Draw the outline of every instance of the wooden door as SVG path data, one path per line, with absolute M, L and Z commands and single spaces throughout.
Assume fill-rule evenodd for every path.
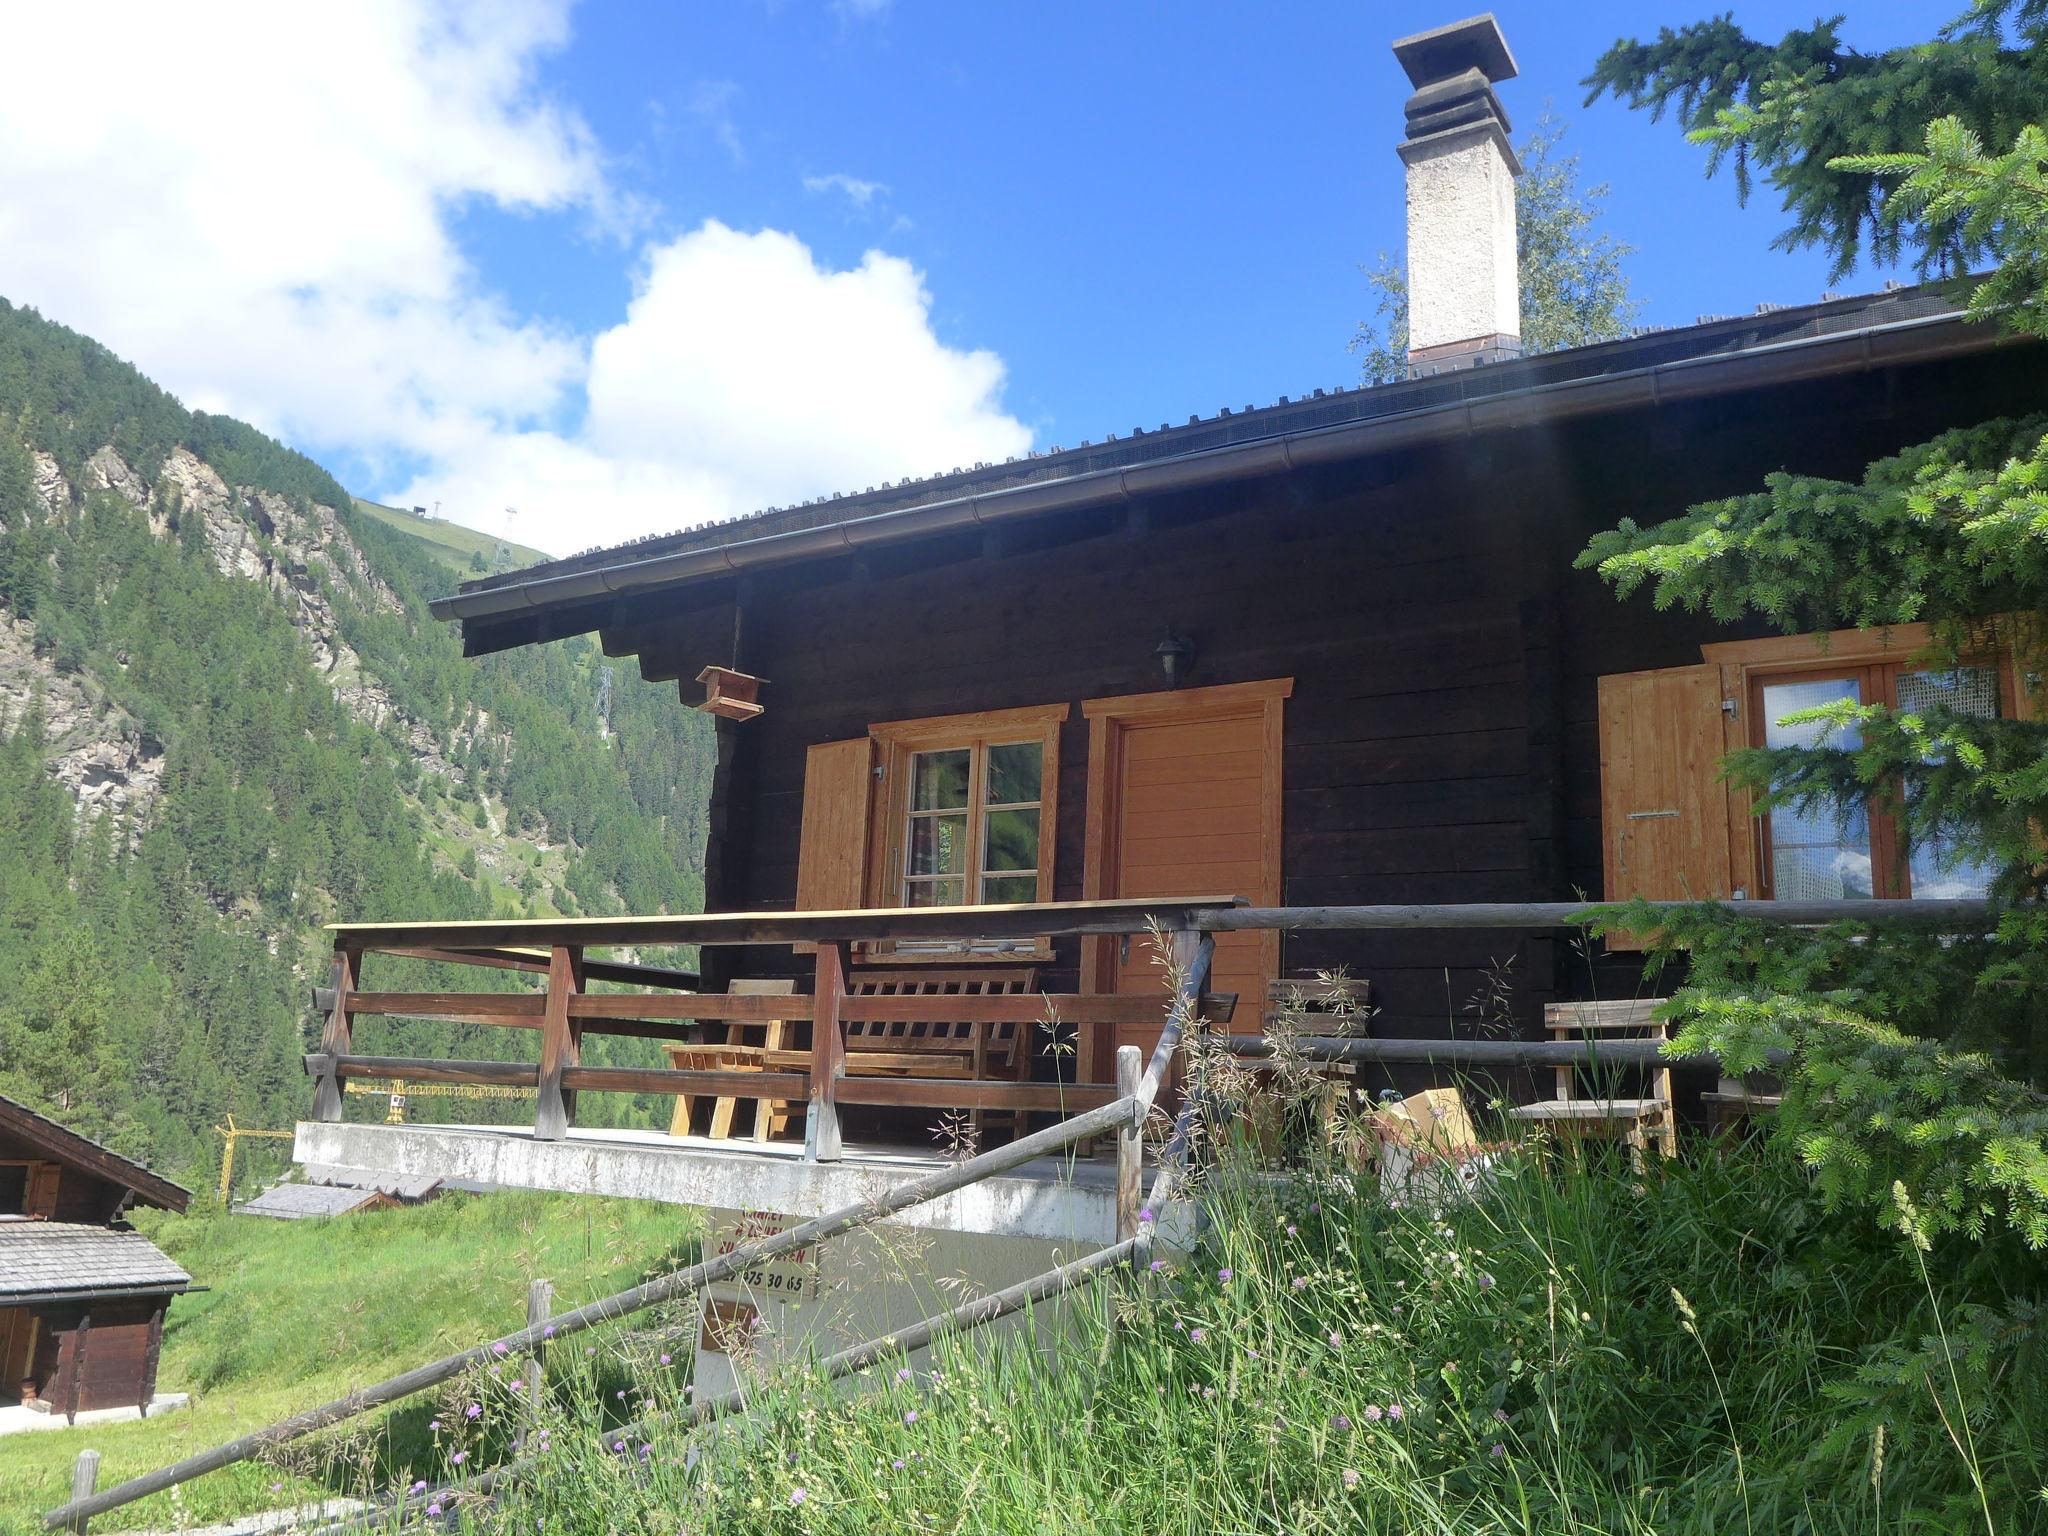
M 1290 680 L 1088 702 L 1083 712 L 1091 718 L 1091 776 L 1085 894 L 1091 897 L 1240 896 L 1261 905 L 1281 902 L 1281 708 Z M 1247 932 L 1218 935 L 1209 990 L 1239 994 L 1233 1032 L 1256 1033 L 1265 986 L 1279 974 L 1279 934 Z M 1146 939 L 1095 941 L 1087 958 L 1087 981 L 1098 990 L 1159 998 L 1164 1009 L 1164 976 Z M 1134 1044 L 1149 1052 L 1157 1037 L 1157 1025 L 1121 1026 L 1094 1067 L 1099 1078 L 1110 1076 L 1114 1045 Z

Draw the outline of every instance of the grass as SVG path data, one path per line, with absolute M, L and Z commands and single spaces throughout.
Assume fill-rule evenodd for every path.
M 1896 1234 L 1821 1209 L 1803 1172 L 1780 1153 L 1749 1151 L 1636 1175 L 1619 1159 L 1576 1168 L 1516 1157 L 1490 1199 L 1441 1213 L 1392 1206 L 1339 1180 L 1278 1191 L 1250 1180 L 1210 1190 L 1211 1240 L 1151 1295 L 1123 1288 L 1113 1337 L 1101 1302 L 1053 1361 L 1014 1346 L 943 1350 L 930 1374 L 905 1381 L 883 1366 L 854 1398 L 797 1377 L 763 1384 L 746 1424 L 707 1440 L 664 1427 L 626 1444 L 609 1425 L 622 1412 L 673 1412 L 688 1401 L 675 1373 L 631 1346 L 577 1365 L 607 1370 L 606 1388 L 557 1377 L 542 1474 L 502 1505 L 463 1512 L 479 1530 L 561 1536 L 622 1532 L 1136 1532 L 1634 1533 L 2019 1533 L 2048 1529 L 2048 1359 L 2037 1324 L 2048 1288 L 2039 1260 L 2012 1249 L 1962 1247 L 1920 1256 Z M 488 1379 L 467 1388 L 480 1416 L 443 1426 L 443 1461 L 507 1418 L 515 1399 Z M 623 1373 L 632 1383 L 622 1404 L 608 1383 Z
M 413 537 L 430 546 L 436 559 L 466 577 L 482 574 L 474 569 L 473 557 L 481 554 L 489 573 L 518 569 L 547 561 L 551 557 L 541 551 L 504 541 L 494 536 L 447 522 L 358 498 L 354 498 L 357 511 Z
M 624 1287 L 692 1252 L 698 1230 L 693 1212 L 654 1203 L 507 1191 L 487 1196 L 450 1195 L 430 1203 L 327 1221 L 281 1222 L 218 1214 L 150 1219 L 150 1236 L 210 1290 L 174 1302 L 165 1333 L 160 1390 L 194 1392 L 193 1407 L 153 1421 L 0 1438 L 0 1530 L 40 1530 L 39 1513 L 64 1500 L 76 1452 L 88 1445 L 102 1452 L 102 1488 L 522 1323 L 527 1283 L 537 1276 L 554 1281 L 559 1311 Z M 109 1531 L 204 1523 L 332 1492 L 350 1473 L 302 1461 L 293 1470 L 252 1462 L 199 1478 L 173 1497 L 156 1495 L 98 1523 Z M 379 1465 L 401 1465 L 428 1453 L 432 1404 L 420 1400 L 396 1409 L 350 1448 L 358 1472 L 366 1444 Z

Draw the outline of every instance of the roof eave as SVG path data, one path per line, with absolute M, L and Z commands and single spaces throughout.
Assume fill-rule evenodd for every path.
M 1312 464 L 1334 463 L 1417 444 L 1732 392 L 1737 389 L 1854 372 L 1990 349 L 2022 338 L 1950 312 L 1565 380 L 1363 420 L 1301 430 L 1138 464 L 875 513 L 847 521 L 591 568 L 515 584 L 452 594 L 429 605 L 435 618 L 466 623 L 555 610 L 615 595 L 856 550 L 865 546 L 1052 511 L 1114 504 L 1132 497 L 1258 477 Z

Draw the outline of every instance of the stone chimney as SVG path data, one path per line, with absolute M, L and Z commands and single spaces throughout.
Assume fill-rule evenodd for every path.
M 1406 166 L 1409 363 L 1420 374 L 1515 358 L 1521 351 L 1514 179 L 1521 168 L 1508 140 L 1509 123 L 1492 84 L 1515 77 L 1518 68 L 1491 13 L 1399 39 L 1392 48 L 1415 89 L 1405 106 L 1406 135 L 1398 150 Z

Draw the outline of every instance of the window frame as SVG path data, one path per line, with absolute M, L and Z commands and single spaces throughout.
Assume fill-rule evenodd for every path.
M 1896 679 L 1904 671 L 1944 670 L 1923 661 L 1934 640 L 1932 625 L 1918 623 L 1879 630 L 1843 630 L 1822 634 L 1703 644 L 1702 660 L 1720 666 L 1724 710 L 1731 699 L 1739 708 L 1726 722 L 1725 742 L 1729 750 L 1763 746 L 1767 725 L 1762 692 L 1768 684 L 1856 678 L 1861 702 L 1896 707 Z M 1754 811 L 1750 792 L 1731 789 L 1728 796 L 1732 871 L 1749 876 L 1749 889 L 1764 900 L 1774 895 L 1769 815 Z M 1870 841 L 1873 902 L 1910 898 L 1911 876 L 1899 819 L 1874 796 L 1866 804 Z M 2028 689 L 2010 650 L 1990 640 L 1957 656 L 1955 665 L 1989 668 L 1998 682 L 1999 719 L 2027 718 Z
M 970 847 L 962 888 L 979 896 L 988 806 L 981 804 L 990 747 L 1038 743 L 1040 751 L 1039 837 L 1034 902 L 1054 900 L 1058 812 L 1060 729 L 1073 710 L 1070 702 L 870 724 L 868 733 L 877 750 L 876 778 L 869 807 L 870 859 L 866 903 L 872 908 L 904 906 L 911 818 L 911 760 L 916 753 L 964 749 L 970 752 L 968 803 Z M 980 945 L 967 941 L 938 944 L 875 944 L 870 950 L 904 960 L 956 961 L 961 957 L 1052 960 L 1052 940 L 1043 938 Z

